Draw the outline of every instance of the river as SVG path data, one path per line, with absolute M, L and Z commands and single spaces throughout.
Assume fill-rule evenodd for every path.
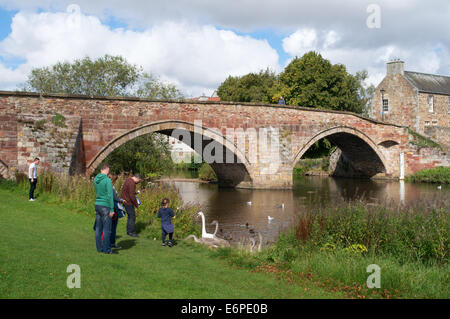
M 211 221 L 216 220 L 220 223 L 218 235 L 227 238 L 231 238 L 231 242 L 235 244 L 244 241 L 248 242 L 250 237 L 254 237 L 258 232 L 262 235 L 264 245 L 275 241 L 280 231 L 287 229 L 294 223 L 296 214 L 306 210 L 307 208 L 312 209 L 320 205 L 335 205 L 338 201 L 360 199 L 370 205 L 389 204 L 399 204 L 414 205 L 424 201 L 431 201 L 450 198 L 450 185 L 442 185 L 440 190 L 436 184 L 414 183 L 381 180 L 349 179 L 316 176 L 298 178 L 294 180 L 294 186 L 292 190 L 257 190 L 220 188 L 215 184 L 201 183 L 194 181 L 180 181 L 179 178 L 196 178 L 195 174 L 188 172 L 179 172 L 170 177 L 172 181 L 163 181 L 177 187 L 184 202 L 200 204 L 206 217 L 206 228 L 208 232 L 213 233 L 216 226 L 210 225 Z M 274 218 L 269 221 L 268 216 Z

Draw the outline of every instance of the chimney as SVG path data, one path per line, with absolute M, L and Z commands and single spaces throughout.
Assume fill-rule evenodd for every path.
M 403 75 L 404 73 L 404 62 L 398 59 L 397 59 L 387 63 L 387 75 L 394 74 L 399 74 Z

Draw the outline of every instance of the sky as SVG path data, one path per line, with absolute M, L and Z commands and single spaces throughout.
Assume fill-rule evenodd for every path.
M 0 0 L 0 90 L 15 90 L 25 83 L 28 75 L 33 68 L 51 65 L 61 61 L 71 61 L 88 56 L 94 59 L 107 54 L 123 56 L 130 62 L 159 77 L 161 81 L 177 85 L 186 97 L 209 95 L 230 75 L 237 76 L 269 68 L 278 73 L 294 58 L 312 50 L 318 52 L 335 64 L 344 64 L 351 74 L 364 69 L 370 74 L 366 84 L 377 85 L 385 75 L 385 63 L 393 59 L 404 60 L 406 70 L 450 76 L 450 1 L 446 0 L 386 0 L 380 1 L 368 0 L 318 0 L 314 1 L 294 0 L 183 0 L 157 1 L 81 0 L 77 1 L 53 0 L 32 1 L 28 0 Z

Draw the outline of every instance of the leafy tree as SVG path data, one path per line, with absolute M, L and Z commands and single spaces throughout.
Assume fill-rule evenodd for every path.
M 166 83 L 161 82 L 157 77 L 151 74 L 147 73 L 143 73 L 138 83 L 136 91 L 136 96 L 144 98 L 159 99 L 175 99 L 173 98 L 182 99 L 183 95 L 181 92 L 174 84 Z
M 109 156 L 103 161 L 110 165 L 111 173 L 118 174 L 123 171 L 127 172 L 140 173 L 149 178 L 156 177 L 173 168 L 173 163 L 171 159 L 170 149 L 170 145 L 167 141 L 167 137 L 160 134 L 153 133 L 141 136 L 127 142 L 119 147 L 109 154 Z
M 376 88 L 373 84 L 367 85 L 366 86 L 365 81 L 368 77 L 368 73 L 366 69 L 361 71 L 357 72 L 355 76 L 357 80 L 359 85 L 358 90 L 358 94 L 362 104 L 362 114 L 367 117 L 369 117 L 371 100 Z
M 282 95 L 288 104 L 317 108 L 346 111 L 361 113 L 363 104 L 358 95 L 359 83 L 357 78 L 347 72 L 345 66 L 340 64 L 332 65 L 328 60 L 323 58 L 319 53 L 313 52 L 308 52 L 300 58 L 294 58 L 279 76 L 280 91 L 271 98 L 274 102 Z
M 230 76 L 218 87 L 217 92 L 218 96 L 224 101 L 247 102 L 257 102 L 270 103 L 272 99 L 272 95 L 274 94 L 274 87 L 277 81 L 277 78 L 274 72 L 269 69 L 262 70 L 258 73 L 252 73 L 242 76 L 235 76 L 237 77 Z
M 71 63 L 67 62 L 59 62 L 50 67 L 34 68 L 30 74 L 24 88 L 29 91 L 34 91 L 42 93 L 57 93 L 76 94 L 92 96 L 132 96 L 145 98 L 164 99 L 183 98 L 181 91 L 175 85 L 163 83 L 154 75 L 143 71 L 142 67 L 137 66 L 129 63 L 121 56 L 116 56 L 106 55 L 95 60 L 88 57 L 76 60 Z
M 59 62 L 52 66 L 33 69 L 28 77 L 26 85 L 26 89 L 43 93 L 57 93 L 76 94 L 92 96 L 122 96 L 129 93 L 129 87 L 137 82 L 142 71 L 141 69 L 134 65 L 129 64 L 125 59 L 119 56 L 114 56 L 106 55 L 94 61 L 87 57 L 75 61 L 71 63 L 67 62 Z

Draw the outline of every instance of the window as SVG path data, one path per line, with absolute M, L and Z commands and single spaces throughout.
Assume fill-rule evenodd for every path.
M 429 112 L 432 113 L 434 112 L 434 100 L 433 95 L 429 95 L 428 98 Z
M 388 99 L 384 99 L 382 100 L 383 106 L 383 112 L 388 112 L 389 110 L 389 106 Z
M 437 121 L 435 120 L 433 120 L 432 123 L 433 126 L 437 126 Z
M 429 121 L 425 121 L 425 126 L 429 126 L 430 124 L 430 122 Z

